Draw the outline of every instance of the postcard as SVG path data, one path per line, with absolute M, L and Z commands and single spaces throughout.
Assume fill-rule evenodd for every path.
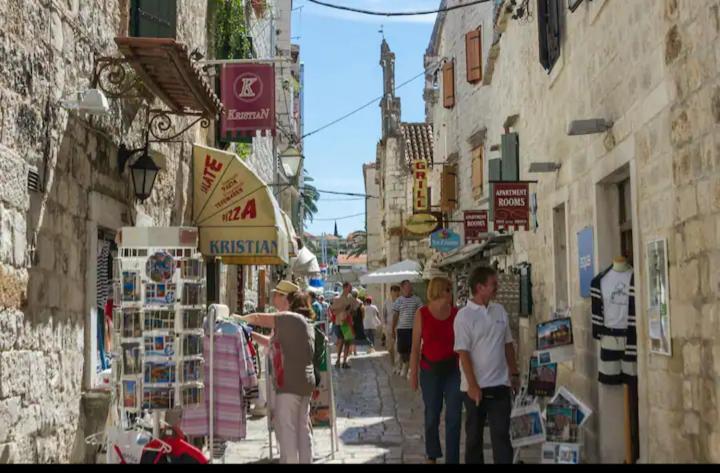
M 164 357 L 171 356 L 175 354 L 174 346 L 175 342 L 175 337 L 172 335 L 160 335 L 156 336 L 144 336 L 144 351 L 145 356 L 160 356 Z
M 182 398 L 182 406 L 190 406 L 200 404 L 204 402 L 204 387 L 201 385 L 192 385 L 190 386 L 184 386 L 181 388 Z
M 121 332 L 123 338 L 138 338 L 142 336 L 142 326 L 141 322 L 142 314 L 139 309 L 130 308 L 122 309 L 122 327 Z
M 193 334 L 189 335 L 183 335 L 183 356 L 197 356 L 203 354 L 203 335 L 198 335 Z
M 180 264 L 181 270 L 181 275 L 182 279 L 200 279 L 203 275 L 203 264 L 202 260 L 196 259 L 183 259 Z
M 145 303 L 151 305 L 168 305 L 176 303 L 176 285 L 171 283 L 149 283 L 145 285 Z
M 139 277 L 137 272 L 125 271 L 122 274 L 122 302 L 140 302 Z
M 127 409 L 137 409 L 139 405 L 138 400 L 138 386 L 136 380 L 123 380 L 122 382 L 123 394 L 122 392 L 123 403 L 123 407 Z
M 203 374 L 202 370 L 203 366 L 203 360 L 199 359 L 192 360 L 186 360 L 182 362 L 183 370 L 183 375 L 182 382 L 197 382 L 203 380 Z
M 202 284 L 198 283 L 184 283 L 182 287 L 182 304 L 191 306 L 198 305 L 202 304 Z
M 145 362 L 144 367 L 144 382 L 148 384 L 158 384 L 175 383 L 175 371 L 176 367 L 174 362 Z
M 515 448 L 544 442 L 546 438 L 541 412 L 537 403 L 532 405 L 514 408 L 511 414 L 511 422 L 510 429 L 512 446 Z
M 163 387 L 159 388 L 153 387 L 147 387 L 143 389 L 143 409 L 171 409 L 174 405 L 174 387 Z
M 183 325 L 183 330 L 202 330 L 205 315 L 203 310 L 199 309 L 184 309 L 182 313 Z
M 127 343 L 121 345 L 122 351 L 122 360 L 123 374 L 128 375 L 141 374 L 140 351 L 140 347 L 139 343 Z
M 563 318 L 537 324 L 537 350 L 541 351 L 573 344 L 572 323 L 571 318 Z
M 573 443 L 577 441 L 577 407 L 557 404 L 548 404 L 546 408 L 545 424 L 547 440 L 553 442 Z
M 557 376 L 557 363 L 552 363 L 540 365 L 537 357 L 533 356 L 530 360 L 530 365 L 528 383 L 528 394 L 532 396 L 549 397 L 554 395 L 556 386 Z
M 144 331 L 169 330 L 173 330 L 175 326 L 175 312 L 171 310 L 154 310 L 150 309 L 145 311 L 144 322 Z
M 562 386 L 557 391 L 554 397 L 551 399 L 550 404 L 566 406 L 573 406 L 577 409 L 576 413 L 577 421 L 576 423 L 578 427 L 582 427 L 589 417 L 594 412 L 587 405 L 576 398 L 566 387 Z
M 557 451 L 557 464 L 580 464 L 580 444 L 575 444 L 563 443 L 558 446 Z
M 159 251 L 149 257 L 146 264 L 146 276 L 152 281 L 158 283 L 164 283 L 170 281 L 173 277 L 175 270 L 175 261 L 172 255 L 164 251 Z

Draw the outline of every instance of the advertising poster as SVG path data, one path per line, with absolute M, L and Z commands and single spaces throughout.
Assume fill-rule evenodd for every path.
M 591 227 L 588 227 L 577 233 L 578 249 L 578 256 L 580 292 L 581 297 L 586 298 L 590 298 L 590 285 L 595 273 L 594 266 L 593 251 L 593 231 Z

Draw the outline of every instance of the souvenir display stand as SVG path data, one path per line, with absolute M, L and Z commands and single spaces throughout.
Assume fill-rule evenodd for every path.
M 574 359 L 574 351 L 570 309 L 554 312 L 550 321 L 538 324 L 538 347 L 526 369 L 520 391 L 515 398 L 511 418 L 511 434 L 514 450 L 514 464 L 519 462 L 522 449 L 535 445 L 541 445 L 541 463 L 554 463 L 577 464 L 581 463 L 581 452 L 584 444 L 583 426 L 593 411 L 564 387 L 557 387 L 557 364 Z
M 167 411 L 203 403 L 205 394 L 203 379 L 203 346 L 206 284 L 203 259 L 198 250 L 198 229 L 187 227 L 125 227 L 118 234 L 118 256 L 113 266 L 114 316 L 116 329 L 114 346 L 121 350 L 115 354 L 112 365 L 114 386 L 114 428 L 124 430 L 136 428 L 143 418 L 152 417 L 153 436 L 157 439 Z

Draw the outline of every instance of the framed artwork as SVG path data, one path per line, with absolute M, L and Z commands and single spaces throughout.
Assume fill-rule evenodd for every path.
M 672 344 L 669 305 L 669 289 L 667 243 L 664 238 L 648 242 L 646 259 L 648 280 L 648 315 L 650 347 L 650 352 L 672 357 Z

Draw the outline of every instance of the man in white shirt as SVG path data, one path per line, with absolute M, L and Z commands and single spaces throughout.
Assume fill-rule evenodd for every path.
M 392 285 L 390 290 L 391 296 L 390 300 L 385 302 L 383 311 L 384 313 L 384 327 L 386 344 L 390 357 L 391 365 L 395 367 L 395 335 L 393 331 L 393 307 L 394 303 L 400 295 L 400 286 L 396 285 Z
M 507 313 L 502 305 L 489 302 L 496 296 L 498 283 L 495 270 L 484 267 L 473 271 L 469 280 L 472 297 L 464 308 L 460 310 L 454 322 L 455 350 L 459 355 L 461 366 L 461 389 L 464 393 L 464 402 L 466 410 L 466 464 L 484 463 L 483 452 L 483 433 L 486 418 L 490 428 L 494 462 L 498 464 L 508 464 L 513 462 L 513 451 L 509 434 L 513 392 L 519 390 L 519 376 L 512 337 Z

